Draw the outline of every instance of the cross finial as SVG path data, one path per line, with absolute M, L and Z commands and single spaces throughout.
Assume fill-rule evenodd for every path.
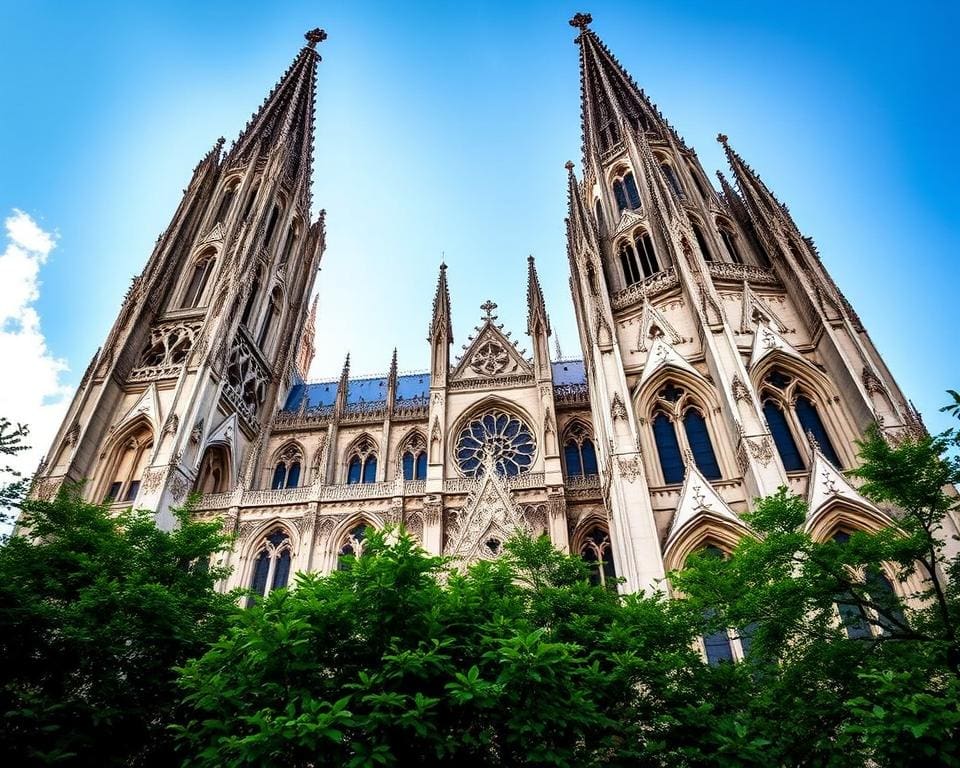
M 572 26 L 578 28 L 582 31 L 586 30 L 588 26 L 592 21 L 592 15 L 588 13 L 578 13 L 568 22 Z
M 728 138 L 725 134 L 721 133 L 718 133 L 717 137 L 716 137 L 718 142 L 725 146 L 726 146 L 727 142 L 728 142 Z
M 486 313 L 484 319 L 489 322 L 494 320 L 497 316 L 493 315 L 493 310 L 497 309 L 497 304 L 488 299 L 480 308 Z
M 324 29 L 319 28 L 315 28 L 305 33 L 304 37 L 308 42 L 308 47 L 315 48 L 317 44 L 324 41 L 328 36 Z

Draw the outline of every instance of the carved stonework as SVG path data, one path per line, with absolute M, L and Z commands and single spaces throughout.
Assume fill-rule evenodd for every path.
M 772 442 L 769 436 L 764 435 L 756 437 L 745 437 L 743 440 L 749 451 L 752 458 L 757 461 L 764 467 L 768 467 L 774 457 L 774 451 Z
M 194 426 L 190 434 L 190 442 L 193 444 L 197 444 L 200 442 L 203 432 L 204 419 L 203 421 L 202 417 Z
M 69 446 L 76 444 L 79 438 L 80 431 L 80 427 L 79 423 L 75 421 L 68 431 L 65 437 L 65 444 Z
M 256 423 L 256 416 L 266 396 L 266 389 L 269 378 L 268 373 L 258 359 L 252 347 L 242 336 L 238 336 L 234 343 L 227 360 L 226 374 L 227 386 L 223 388 L 230 400 L 247 420 Z
M 58 478 L 49 478 L 42 480 L 35 485 L 33 490 L 33 494 L 39 501 L 50 501 L 55 498 L 60 489 L 63 481 L 62 477 Z
M 526 528 L 532 536 L 536 537 L 548 533 L 548 517 L 547 504 L 540 504 L 531 504 L 522 506 L 522 515 Z
M 639 456 L 635 455 L 628 459 L 624 457 L 618 457 L 617 462 L 620 474 L 627 482 L 634 483 L 643 473 L 643 468 L 641 460 Z
M 614 421 L 621 420 L 626 420 L 628 415 L 623 401 L 618 393 L 614 393 L 613 399 L 611 403 L 611 416 Z
M 412 512 L 407 517 L 405 524 L 405 530 L 413 539 L 422 545 L 423 539 L 423 532 L 424 524 L 423 515 L 418 512 Z
M 142 477 L 141 484 L 141 491 L 150 494 L 154 493 L 162 487 L 167 470 L 163 468 L 158 469 L 152 468 L 146 470 Z
M 735 374 L 731 384 L 731 390 L 735 401 L 750 400 L 750 394 L 749 390 L 742 380 L 739 375 Z
M 864 366 L 862 372 L 862 379 L 864 386 L 868 393 L 873 394 L 885 394 L 885 389 L 880 379 L 868 366 Z
M 509 353 L 501 344 L 493 340 L 489 340 L 479 347 L 470 359 L 469 366 L 475 373 L 486 376 L 492 376 L 504 372 L 511 360 Z
M 168 417 L 165 422 L 162 429 L 162 434 L 176 434 L 179 429 L 179 417 L 176 413 L 172 413 Z
M 531 532 L 512 498 L 511 493 L 495 470 L 492 462 L 488 462 L 484 474 L 475 490 L 469 494 L 463 511 L 461 521 L 455 536 L 451 540 L 449 554 L 467 563 L 480 559 L 494 559 L 502 553 L 502 544 L 521 530 Z
M 168 482 L 168 488 L 174 501 L 178 503 L 185 498 L 189 489 L 189 486 L 186 480 L 179 472 L 175 470 L 171 472 L 171 476 Z
M 161 324 L 151 329 L 150 338 L 130 376 L 132 380 L 140 381 L 161 378 L 173 377 L 179 374 L 198 336 L 202 323 L 198 320 L 186 320 Z
M 443 507 L 441 497 L 432 495 L 425 497 L 423 507 L 423 517 L 424 525 L 429 526 L 436 526 L 441 523 Z

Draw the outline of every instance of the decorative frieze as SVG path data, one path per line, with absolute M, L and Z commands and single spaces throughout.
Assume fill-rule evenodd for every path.
M 756 284 L 779 285 L 779 281 L 776 275 L 772 270 L 753 265 L 722 262 L 707 262 L 707 269 L 712 278 L 716 279 L 736 281 L 741 283 L 745 281 Z
M 182 320 L 161 324 L 151 329 L 150 338 L 130 376 L 131 381 L 146 381 L 164 378 L 170 378 L 178 376 L 196 340 L 202 324 L 201 320 Z
M 611 298 L 611 303 L 614 309 L 623 309 L 677 287 L 680 283 L 675 268 L 670 267 L 628 287 L 613 294 Z

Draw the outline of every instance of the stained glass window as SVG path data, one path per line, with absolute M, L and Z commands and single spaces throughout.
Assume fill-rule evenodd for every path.
M 683 461 L 674 427 L 667 415 L 661 412 L 656 415 L 653 420 L 653 432 L 665 484 L 682 483 L 685 474 Z
M 461 431 L 457 441 L 456 458 L 460 471 L 470 477 L 481 475 L 487 462 L 491 462 L 500 475 L 515 476 L 529 471 L 536 451 L 535 441 L 529 428 L 517 417 L 499 410 L 491 410 L 469 422 Z

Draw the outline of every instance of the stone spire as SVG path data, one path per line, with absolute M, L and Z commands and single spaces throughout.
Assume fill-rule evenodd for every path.
M 621 142 L 624 127 L 629 126 L 636 130 L 652 133 L 665 142 L 672 138 L 682 145 L 682 142 L 662 115 L 589 26 L 593 16 L 578 12 L 570 21 L 570 25 L 579 29 L 580 33 L 575 41 L 580 47 L 581 91 L 582 105 L 581 109 L 585 159 L 594 153 L 599 155 Z
M 759 176 L 728 143 L 728 136 L 719 133 L 717 140 L 723 147 L 727 160 L 740 193 L 740 197 L 752 213 L 757 221 L 764 221 L 771 217 L 789 222 L 791 220 L 785 208 L 763 182 Z
M 441 263 L 437 285 L 433 303 L 433 313 L 428 338 L 431 343 L 437 343 L 444 341 L 449 345 L 453 339 L 450 311 L 450 299 L 446 276 L 447 264 Z
M 342 415 L 345 410 L 348 395 L 350 367 L 350 353 L 348 352 L 346 356 L 337 388 L 334 408 L 337 415 Z
M 546 336 L 551 336 L 551 331 L 542 290 L 539 280 L 533 255 L 528 255 L 528 264 L 527 300 L 528 310 L 528 334 L 533 337 L 538 333 L 545 331 Z
M 315 340 L 318 294 L 313 299 L 306 320 L 296 358 L 296 369 L 299 376 L 302 380 L 306 380 L 315 354 Z
M 316 83 L 316 64 L 322 59 L 316 50 L 316 45 L 328 37 L 322 29 L 314 29 L 304 35 L 308 41 L 258 110 L 253 116 L 230 150 L 228 157 L 229 166 L 248 162 L 254 156 L 261 156 L 279 147 L 286 153 L 285 164 L 286 175 L 295 182 L 306 176 L 308 182 L 313 156 L 314 114 Z

